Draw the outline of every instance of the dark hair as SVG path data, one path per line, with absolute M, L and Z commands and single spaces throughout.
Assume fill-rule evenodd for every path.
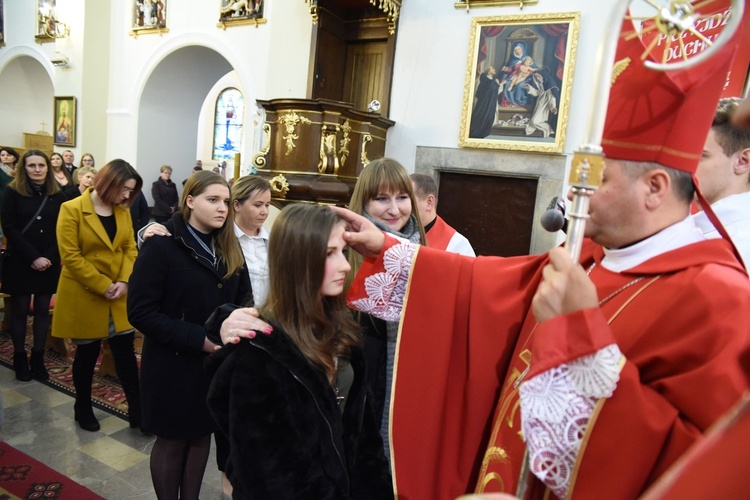
M 681 200 L 689 203 L 693 200 L 695 193 L 695 187 L 690 173 L 653 162 L 641 162 L 626 160 L 619 160 L 624 167 L 624 171 L 632 180 L 646 172 L 658 169 L 664 170 L 670 176 L 672 188 L 676 196 Z
M 428 175 L 420 173 L 414 173 L 409 176 L 415 189 L 415 195 L 422 200 L 426 199 L 429 195 L 433 195 L 437 200 L 437 186 L 433 178 Z
M 725 155 L 729 157 L 741 150 L 746 148 L 750 148 L 750 128 L 745 128 L 735 127 L 731 122 L 731 117 L 739 105 L 743 100 L 739 98 L 725 98 L 720 100 L 712 124 L 712 128 L 716 142 L 720 145 Z
M 25 167 L 27 159 L 32 156 L 39 156 L 44 159 L 47 167 L 47 171 L 44 184 L 46 194 L 51 195 L 60 191 L 60 187 L 55 179 L 50 167 L 49 159 L 45 153 L 40 150 L 34 149 L 30 149 L 25 151 L 20 160 L 20 165 L 16 167 L 16 174 L 10 185 L 16 192 L 23 196 L 32 196 L 34 190 L 30 187 L 31 182 Z
M 182 216 L 186 224 L 189 219 L 192 211 L 187 204 L 187 197 L 196 197 L 203 193 L 210 185 L 219 184 L 228 188 L 230 195 L 229 205 L 227 209 L 227 217 L 222 227 L 214 231 L 217 255 L 221 256 L 227 266 L 227 274 L 223 277 L 227 278 L 243 270 L 245 262 L 240 245 L 234 233 L 234 211 L 232 207 L 231 191 L 227 182 L 224 178 L 210 171 L 201 171 L 196 173 L 188 178 L 183 189 L 180 203 Z
M 0 147 L 0 152 L 4 151 L 15 158 L 15 162 L 13 163 L 17 163 L 19 159 L 19 155 L 13 148 L 9 147 Z
M 98 196 L 106 203 L 113 205 L 117 202 L 127 181 L 135 179 L 136 183 L 136 187 L 131 193 L 128 199 L 121 204 L 126 207 L 130 207 L 141 191 L 143 182 L 141 177 L 133 167 L 127 161 L 120 159 L 115 159 L 106 164 L 96 173 L 94 181 L 94 188 Z
M 321 296 L 321 289 L 325 272 L 328 243 L 331 232 L 336 225 L 344 223 L 336 213 L 325 207 L 300 203 L 285 206 L 276 219 L 269 240 L 269 267 L 270 283 L 268 296 L 265 305 L 260 308 L 260 314 L 281 327 L 290 337 L 308 360 L 321 367 L 331 380 L 335 374 L 335 357 L 340 356 L 348 359 L 352 346 L 360 342 L 359 328 L 345 302 L 345 293 L 335 296 Z

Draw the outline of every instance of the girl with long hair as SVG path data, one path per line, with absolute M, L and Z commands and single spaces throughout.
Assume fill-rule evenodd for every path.
M 229 436 L 230 452 L 227 468 L 235 498 L 393 498 L 391 479 L 371 410 L 365 379 L 365 361 L 361 350 L 359 328 L 344 300 L 345 278 L 350 269 L 345 253 L 344 224 L 333 211 L 316 205 L 296 204 L 285 207 L 276 220 L 269 241 L 270 288 L 267 299 L 257 312 L 273 327 L 273 333 L 240 340 L 238 344 L 230 344 L 210 359 L 215 370 L 208 398 L 209 407 L 220 428 Z M 209 322 L 215 328 L 219 322 Z
M 17 380 L 28 381 L 33 377 L 42 381 L 48 380 L 49 376 L 44 364 L 44 349 L 50 322 L 50 301 L 56 289 L 61 267 L 55 230 L 61 205 L 67 198 L 61 191 L 51 172 L 46 154 L 39 150 L 31 149 L 23 153 L 13 181 L 5 188 L 0 209 L 3 233 L 7 240 L 7 253 L 3 267 L 2 291 L 10 295 L 10 316 L 9 327 L 14 349 L 13 364 Z M 28 315 L 32 296 L 34 297 L 33 343 L 30 368 L 25 347 Z
M 93 412 L 91 398 L 94 369 L 101 349 L 102 340 L 107 339 L 112 352 L 116 370 L 128 403 L 128 419 L 131 427 L 140 427 L 141 419 L 138 368 L 134 350 L 134 328 L 128 320 L 127 307 L 128 284 L 137 253 L 129 207 L 142 188 L 142 179 L 133 167 L 123 159 L 109 161 L 96 175 L 93 186 L 77 197 L 63 204 L 57 226 L 57 236 L 63 268 L 57 288 L 56 311 L 53 318 L 52 336 L 73 339 L 76 349 L 72 372 L 76 396 L 74 408 L 75 419 L 83 430 L 96 431 L 101 427 Z
M 382 158 L 369 163 L 360 175 L 355 185 L 349 207 L 354 212 L 363 216 L 375 224 L 380 230 L 413 243 L 425 244 L 425 235 L 419 216 L 417 201 L 408 172 L 401 164 L 392 159 Z M 385 321 L 363 313 L 355 313 L 364 330 L 365 348 L 368 370 L 368 383 L 373 395 L 373 407 L 385 448 L 386 456 L 389 456 L 389 435 L 390 393 L 399 323 Z M 363 258 L 358 252 L 349 252 L 349 259 L 352 269 L 347 282 L 347 289 L 362 264 Z
M 64 168 L 64 161 L 62 155 L 54 151 L 50 156 L 50 166 L 55 179 L 62 188 L 64 188 L 73 182 L 70 172 Z
M 185 184 L 179 210 L 163 225 L 171 235 L 148 239 L 142 246 L 131 277 L 128 310 L 130 321 L 144 336 L 141 367 L 141 385 L 143 408 L 143 429 L 157 436 L 149 460 L 155 492 L 160 499 L 198 499 L 210 449 L 210 437 L 217 429 L 206 404 L 206 397 L 210 380 L 203 367 L 205 357 L 219 347 L 206 337 L 205 322 L 214 309 L 224 303 L 241 304 L 252 300 L 249 280 L 241 250 L 234 233 L 230 191 L 226 180 L 210 171 L 200 171 L 191 176 Z

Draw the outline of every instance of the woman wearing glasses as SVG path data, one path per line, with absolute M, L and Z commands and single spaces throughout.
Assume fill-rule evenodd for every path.
M 72 372 L 76 395 L 74 410 L 76 420 L 83 430 L 98 431 L 100 426 L 93 412 L 91 401 L 93 374 L 103 339 L 107 339 L 112 350 L 116 370 L 128 402 L 130 427 L 140 427 L 141 420 L 138 369 L 133 347 L 134 329 L 127 319 L 127 299 L 128 283 L 137 253 L 129 206 L 141 190 L 142 179 L 132 166 L 120 159 L 108 163 L 96 175 L 93 188 L 88 188 L 81 196 L 62 204 L 57 226 L 57 237 L 63 268 L 57 289 L 56 310 L 52 321 L 53 336 L 73 339 L 77 346 Z

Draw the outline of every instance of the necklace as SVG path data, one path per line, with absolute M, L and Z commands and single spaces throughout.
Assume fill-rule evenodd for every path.
M 215 252 L 215 244 L 212 236 L 211 242 L 211 246 L 210 248 L 204 243 L 202 239 L 198 236 L 190 225 L 186 223 L 187 228 L 190 233 L 193 237 L 196 240 L 203 250 L 207 252 L 211 257 L 213 266 L 216 267 L 217 265 L 217 260 Z

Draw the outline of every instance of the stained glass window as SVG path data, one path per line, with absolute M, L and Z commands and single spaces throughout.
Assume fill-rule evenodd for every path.
M 214 126 L 213 155 L 213 160 L 229 160 L 234 159 L 236 153 L 241 151 L 242 127 L 244 112 L 244 99 L 241 92 L 235 88 L 227 88 L 220 93 L 217 99 Z

